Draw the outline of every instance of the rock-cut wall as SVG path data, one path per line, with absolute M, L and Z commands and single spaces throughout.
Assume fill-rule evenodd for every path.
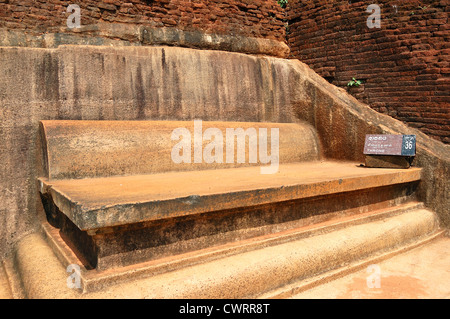
M 34 229 L 37 196 L 36 179 L 36 143 L 39 121 L 47 119 L 100 120 L 188 120 L 197 119 L 208 120 L 290 122 L 294 120 L 290 105 L 292 69 L 287 60 L 269 57 L 259 57 L 243 54 L 212 50 L 201 50 L 173 47 L 129 46 L 125 47 L 77 46 L 60 46 L 54 49 L 11 47 L 0 47 L 0 159 L 1 166 L 0 175 L 0 248 L 2 255 L 21 236 Z
M 449 196 L 450 148 L 388 116 L 380 114 L 353 98 L 344 91 L 330 84 L 301 61 L 213 50 L 202 50 L 162 46 L 109 47 L 105 46 L 60 46 L 54 49 L 40 48 L 0 47 L 0 161 L 2 167 L 0 177 L 0 257 L 11 251 L 16 242 L 25 235 L 38 229 L 36 213 L 40 201 L 36 185 L 37 169 L 37 144 L 39 121 L 53 119 L 92 120 L 205 120 L 264 122 L 306 122 L 317 129 L 323 157 L 363 162 L 363 149 L 365 134 L 395 133 L 400 134 L 416 134 L 418 143 L 415 164 L 423 168 L 423 178 L 418 191 L 422 201 L 439 214 L 443 225 L 450 226 Z

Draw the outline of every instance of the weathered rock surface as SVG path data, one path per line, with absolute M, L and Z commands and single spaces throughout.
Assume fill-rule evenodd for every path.
M 188 120 L 195 119 L 229 121 L 293 122 L 306 121 L 318 130 L 324 157 L 363 162 L 363 147 L 365 134 L 417 134 L 417 154 L 414 164 L 422 169 L 422 180 L 418 189 L 419 199 L 438 214 L 443 225 L 450 225 L 449 185 L 450 151 L 448 147 L 389 117 L 377 113 L 327 82 L 300 61 L 219 51 L 166 47 L 60 46 L 54 49 L 7 47 L 0 48 L 1 61 L 0 66 L 0 106 L 1 128 L 0 159 L 4 168 L 0 173 L 1 201 L 0 215 L 3 219 L 0 228 L 1 255 L 9 253 L 16 241 L 39 227 L 35 215 L 38 198 L 35 180 L 38 175 L 36 156 L 38 121 L 48 119 L 118 120 Z

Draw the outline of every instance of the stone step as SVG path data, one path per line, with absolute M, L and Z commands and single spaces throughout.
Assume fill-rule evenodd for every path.
M 34 295 L 28 297 L 49 298 L 61 296 L 75 298 L 251 298 L 275 296 L 286 287 L 293 284 L 297 285 L 320 274 L 346 267 L 350 264 L 392 252 L 404 250 L 433 238 L 440 232 L 437 220 L 434 213 L 422 207 L 420 203 L 409 203 L 397 207 L 327 222 L 327 223 L 260 237 L 222 246 L 215 251 L 207 250 L 173 259 L 169 258 L 151 264 L 134 266 L 123 268 L 120 277 L 112 271 L 99 272 L 94 270 L 83 272 L 85 288 L 84 294 L 67 288 L 66 284 L 67 274 L 65 270 L 66 264 L 55 258 L 51 247 L 40 239 L 25 239 L 19 247 L 16 257 L 19 268 L 27 271 L 20 276 L 25 279 L 24 287 Z M 53 275 L 45 276 L 51 280 L 43 286 L 40 278 L 50 271 Z M 41 261 L 46 260 L 45 266 Z
M 448 299 L 450 295 L 448 284 L 450 280 L 450 273 L 447 268 L 450 263 L 450 237 L 438 233 L 434 238 L 415 247 L 411 247 L 407 250 L 390 256 L 386 254 L 381 258 L 375 258 L 340 271 L 324 274 L 309 283 L 305 281 L 299 285 L 286 286 L 266 297 L 271 298 L 308 299 Z
M 247 167 L 201 171 L 192 171 L 116 177 L 63 180 L 52 180 L 40 179 L 40 188 L 47 210 L 54 212 L 56 224 L 91 267 L 101 270 L 124 266 L 244 239 L 287 230 L 349 214 L 362 213 L 395 205 L 411 199 L 416 184 L 420 179 L 420 169 L 380 169 L 360 167 L 357 163 L 347 163 L 327 161 L 280 164 L 278 174 L 268 175 L 259 174 L 259 167 Z
M 12 299 L 13 297 L 7 273 L 6 272 L 3 263 L 0 263 L 0 299 Z
M 83 268 L 82 277 L 83 291 L 97 291 L 106 287 L 114 283 L 125 281 L 129 281 L 132 277 L 144 277 L 176 270 L 185 267 L 225 257 L 304 238 L 319 234 L 323 234 L 350 226 L 366 223 L 393 216 L 413 210 L 424 208 L 422 203 L 416 202 L 410 202 L 396 206 L 348 216 L 335 217 L 329 220 L 279 232 L 228 243 L 173 256 L 171 256 L 134 265 L 131 272 L 129 267 L 121 267 L 104 271 L 91 271 Z M 53 248 L 59 251 L 59 258 L 63 264 L 80 264 L 80 262 L 61 238 L 58 232 L 47 226 L 46 235 L 48 240 Z

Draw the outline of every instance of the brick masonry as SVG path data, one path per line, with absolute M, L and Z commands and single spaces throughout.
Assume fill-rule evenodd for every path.
M 354 77 L 363 81 L 363 85 L 357 88 L 352 88 L 348 91 L 361 101 L 368 104 L 374 109 L 404 122 L 445 143 L 450 143 L 450 49 L 448 17 L 450 2 L 437 0 L 427 1 L 408 0 L 394 1 L 386 0 L 364 1 L 290 0 L 287 9 L 289 28 L 287 36 L 292 56 L 304 62 L 330 82 L 338 86 L 347 88 L 347 83 Z M 368 28 L 367 21 L 372 12 L 365 12 L 369 4 L 378 4 L 381 10 L 381 28 Z
M 159 0 L 105 0 L 101 1 L 85 0 L 62 1 L 56 0 L 43 1 L 21 0 L 0 0 L 0 28 L 15 29 L 23 29 L 37 33 L 51 32 L 65 26 L 67 19 L 71 13 L 66 11 L 69 4 L 76 4 L 80 6 L 81 12 L 81 25 L 91 25 L 100 22 L 111 22 L 135 24 L 153 27 L 175 27 L 186 31 L 199 30 L 210 33 L 245 36 L 285 41 L 284 12 L 275 0 Z

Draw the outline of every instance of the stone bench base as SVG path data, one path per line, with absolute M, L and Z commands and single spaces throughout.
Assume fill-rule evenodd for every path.
M 415 168 L 406 170 L 365 168 L 353 163 L 317 162 L 281 164 L 276 175 L 260 175 L 258 167 L 245 167 L 241 168 L 116 177 L 50 181 L 40 178 L 40 191 L 45 204 L 48 218 L 56 227 L 61 228 L 63 238 L 70 242 L 91 267 L 106 269 L 183 253 L 225 243 L 270 233 L 275 233 L 326 219 L 337 214 L 365 212 L 370 209 L 390 207 L 402 201 L 403 197 L 413 192 L 414 182 L 419 181 L 421 169 Z M 408 182 L 411 186 L 405 187 Z

